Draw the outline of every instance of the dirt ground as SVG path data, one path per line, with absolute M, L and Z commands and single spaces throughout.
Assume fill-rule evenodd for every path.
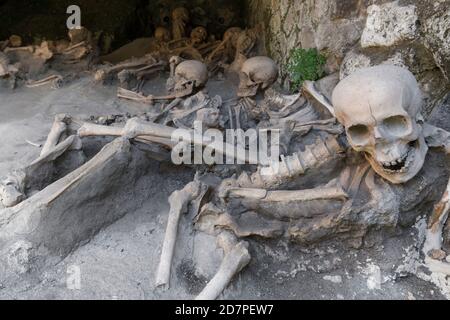
M 0 299 L 190 299 L 195 297 L 214 274 L 220 264 L 223 252 L 215 246 L 215 239 L 207 235 L 193 232 L 192 223 L 187 217 L 183 217 L 176 249 L 170 289 L 166 291 L 154 288 L 155 276 L 166 225 L 168 209 L 167 197 L 175 190 L 180 189 L 194 176 L 191 171 L 160 164 L 141 179 L 137 185 L 125 187 L 141 189 L 144 201 L 140 209 L 127 215 L 102 231 L 61 261 L 41 272 L 31 272 L 10 277 L 0 284 Z M 251 263 L 232 283 L 222 295 L 222 299 L 445 299 L 440 289 L 430 282 L 420 279 L 425 278 L 417 268 L 419 241 L 425 220 L 421 220 L 409 232 L 385 240 L 383 246 L 357 250 L 347 248 L 336 242 L 323 243 L 313 247 L 302 247 L 284 240 L 274 241 L 250 240 Z M 15 168 L 21 167 L 37 157 L 41 149 L 26 142 L 43 144 L 49 131 L 55 114 L 66 113 L 73 115 L 136 114 L 146 112 L 148 106 L 120 101 L 115 96 L 116 87 L 112 86 L 93 85 L 91 76 L 87 75 L 58 90 L 47 88 L 20 88 L 14 91 L 0 88 L 0 177 Z M 233 96 L 231 84 L 213 80 L 208 86 L 211 94 L 220 93 L 224 100 Z M 147 84 L 146 91 L 163 91 L 166 74 Z M 79 270 L 81 277 L 80 287 L 74 288 L 68 285 L 73 270 Z

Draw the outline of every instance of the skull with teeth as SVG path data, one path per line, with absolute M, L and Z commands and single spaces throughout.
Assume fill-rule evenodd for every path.
M 197 90 L 203 88 L 206 84 L 208 80 L 208 73 L 207 68 L 205 64 L 199 61 L 193 60 L 189 60 L 179 63 L 175 69 L 175 75 L 174 79 L 175 83 L 175 96 L 179 98 L 185 97 L 193 94 Z
M 275 62 L 271 59 L 267 57 L 263 56 L 258 56 L 246 60 L 242 66 L 240 74 L 240 82 L 238 92 L 238 97 L 254 97 L 257 93 L 259 89 L 264 90 L 268 88 L 277 80 L 278 76 L 278 68 Z
M 191 43 L 193 46 L 197 46 L 203 43 L 207 40 L 207 35 L 208 37 L 207 31 L 205 28 L 200 26 L 193 29 L 190 35 Z
M 422 105 L 422 95 L 416 79 L 408 70 L 396 66 L 382 65 L 374 67 L 362 69 L 352 74 L 340 82 L 334 90 L 332 100 L 338 120 L 344 125 L 349 142 L 353 149 L 359 152 L 363 152 L 374 170 L 381 176 L 392 183 L 397 184 L 404 183 L 415 177 L 422 168 L 428 148 L 425 141 L 422 129 L 422 121 L 420 112 Z

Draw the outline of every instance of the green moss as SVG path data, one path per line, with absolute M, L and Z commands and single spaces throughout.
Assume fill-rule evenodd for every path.
M 324 74 L 324 66 L 326 62 L 326 57 L 319 53 L 317 49 L 302 49 L 298 48 L 292 50 L 287 64 L 286 71 L 288 73 L 292 86 L 294 92 L 302 85 L 305 80 L 315 81 L 321 78 Z

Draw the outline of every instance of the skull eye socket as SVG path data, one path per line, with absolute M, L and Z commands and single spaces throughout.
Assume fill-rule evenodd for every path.
M 370 136 L 370 131 L 368 127 L 364 125 L 358 124 L 360 125 L 355 125 L 350 127 L 347 129 L 347 133 L 352 142 L 356 145 L 360 145 L 361 146 L 365 145 L 369 142 Z
M 386 131 L 391 134 L 395 136 L 403 136 L 409 133 L 410 129 L 410 123 L 407 117 L 406 117 L 402 115 L 397 115 L 399 116 L 394 116 L 387 118 L 383 120 L 383 125 Z

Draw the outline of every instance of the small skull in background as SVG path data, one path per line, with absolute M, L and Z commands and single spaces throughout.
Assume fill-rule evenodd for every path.
M 16 35 L 11 35 L 9 39 L 9 45 L 12 47 L 18 47 L 22 46 L 22 38 L 20 36 Z
M 163 27 L 157 27 L 154 33 L 154 36 L 157 41 L 162 42 L 168 42 L 171 40 L 171 36 L 170 32 L 167 28 Z
M 200 26 L 193 29 L 190 35 L 191 43 L 194 47 L 199 45 L 205 42 L 207 39 L 208 34 L 206 28 Z
M 90 41 L 91 39 L 91 34 L 89 30 L 84 27 L 82 27 L 78 28 L 70 29 L 68 33 L 71 45 L 75 45 L 84 41 Z
M 258 90 L 265 90 L 271 86 L 277 79 L 279 70 L 275 62 L 271 59 L 267 57 L 263 56 L 258 56 L 246 60 L 242 66 L 239 77 L 240 77 L 240 81 L 238 91 L 238 97 L 254 97 L 258 92 Z
M 193 94 L 197 90 L 203 88 L 206 84 L 208 80 L 208 73 L 207 68 L 205 64 L 199 61 L 193 60 L 187 60 L 177 65 L 175 69 L 175 78 L 174 76 L 175 84 L 174 88 L 175 92 L 175 96 L 179 98 L 186 97 Z
M 364 153 L 375 172 L 392 183 L 397 184 L 404 183 L 415 177 L 422 168 L 428 148 L 425 141 L 422 129 L 422 120 L 420 112 L 422 105 L 422 94 L 415 77 L 407 70 L 400 67 L 384 65 L 362 69 L 352 74 L 340 82 L 334 90 L 332 99 L 338 120 L 344 125 L 350 145 L 354 150 Z

